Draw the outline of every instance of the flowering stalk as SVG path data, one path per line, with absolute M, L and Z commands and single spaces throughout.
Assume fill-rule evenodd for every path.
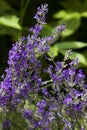
M 47 57 L 47 52 L 49 52 L 50 48 L 50 44 L 52 44 L 60 35 L 65 28 L 64 24 L 57 27 L 56 31 L 50 36 L 44 37 L 40 37 L 39 35 L 43 27 L 43 24 L 46 24 L 45 20 L 46 16 L 46 14 L 48 11 L 48 6 L 49 5 L 45 4 L 40 7 L 38 7 L 37 12 L 34 17 L 36 19 L 37 23 L 35 26 L 30 28 L 30 32 L 32 32 L 32 35 L 28 35 L 27 37 L 23 37 L 15 44 L 13 44 L 12 48 L 9 52 L 8 63 L 9 67 L 5 70 L 6 74 L 2 76 L 3 80 L 0 84 L 0 104 L 1 114 L 3 114 L 2 119 L 2 129 L 4 130 L 9 129 L 13 130 L 17 129 L 24 130 L 52 130 L 56 129 L 61 130 L 73 130 L 77 129 L 80 130 L 84 129 L 84 126 L 83 121 L 85 120 L 87 105 L 87 86 L 85 82 L 85 77 L 82 71 L 83 70 L 77 70 L 78 63 L 78 59 L 75 60 L 75 59 L 68 63 L 67 62 L 69 58 L 71 51 L 67 51 L 65 55 L 64 60 L 60 62 L 58 60 L 57 62 L 53 61 L 53 58 L 50 62 L 48 55 Z M 43 66 L 42 61 L 42 57 L 48 63 L 46 68 L 44 67 Z M 43 78 L 46 77 L 48 78 Z

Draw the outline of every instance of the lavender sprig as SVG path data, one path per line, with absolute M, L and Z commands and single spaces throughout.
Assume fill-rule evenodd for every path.
M 17 43 L 13 44 L 12 48 L 9 52 L 8 61 L 8 66 L 9 66 L 5 71 L 5 75 L 2 76 L 3 80 L 0 84 L 0 106 L 1 114 L 3 114 L 2 125 L 2 129 L 15 129 L 36 130 L 40 129 L 41 130 L 74 130 L 78 128 L 78 130 L 82 130 L 85 126 L 83 122 L 86 116 L 87 106 L 87 85 L 85 82 L 85 77 L 81 69 L 77 70 L 78 64 L 78 59 L 75 60 L 75 59 L 69 62 L 68 60 L 71 53 L 70 49 L 66 53 L 63 61 L 59 62 L 59 61 L 56 62 L 52 60 L 49 60 L 49 57 L 47 57 L 47 52 L 49 52 L 50 48 L 50 44 L 54 43 L 55 41 L 65 29 L 65 25 L 64 24 L 57 27 L 56 31 L 50 36 L 44 37 L 44 38 L 39 36 L 40 33 L 43 27 L 42 25 L 45 24 L 46 13 L 48 12 L 48 6 L 49 5 L 45 4 L 40 7 L 38 7 L 37 12 L 34 17 L 38 23 L 33 27 L 29 29 L 32 33 L 32 35 L 28 35 L 27 37 L 22 37 Z M 48 63 L 47 68 L 44 68 L 42 63 L 42 59 L 40 59 L 44 56 L 46 62 Z M 16 122 L 16 119 L 21 122 Z M 43 78 L 42 74 L 43 74 L 45 78 Z M 22 125 L 23 123 L 24 121 L 24 125 Z

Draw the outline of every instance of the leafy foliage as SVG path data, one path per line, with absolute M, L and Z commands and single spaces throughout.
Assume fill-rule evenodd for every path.
M 72 35 L 77 35 L 75 34 L 78 29 L 79 29 L 81 25 L 81 21 L 83 17 L 86 18 L 87 18 L 87 1 L 85 0 L 83 1 L 85 2 L 82 2 L 78 0 L 68 0 L 66 1 L 60 2 L 60 3 L 65 9 L 64 11 L 64 9 L 57 12 L 53 15 L 54 20 L 55 19 L 59 19 L 58 20 L 57 24 L 58 23 L 64 22 L 66 25 L 66 30 L 62 35 L 62 37 L 68 39 L 68 37 L 70 37 Z M 72 56 L 74 59 L 74 55 L 76 55 L 75 56 L 79 58 L 81 64 L 82 64 L 84 65 L 82 66 L 87 65 L 87 62 L 85 54 L 81 53 L 83 54 L 79 54 L 78 51 L 78 49 L 80 49 L 84 47 L 84 49 L 87 45 L 86 45 L 87 43 L 85 43 L 77 41 L 69 41 L 71 40 L 68 41 L 55 44 L 52 48 L 54 48 L 54 51 L 55 53 L 55 51 L 58 52 L 57 54 L 56 52 L 56 57 L 58 53 L 59 53 L 58 51 L 61 51 L 59 52 L 61 53 L 64 54 L 64 50 L 70 48 L 70 49 L 74 49 L 78 52 L 73 52 L 73 54 L 75 54 Z M 55 48 L 59 48 L 57 49 L 55 49 Z M 63 53 L 62 52 L 63 50 Z
M 13 15 L 7 15 L 5 16 L 1 16 L 0 19 L 0 24 L 4 26 L 13 27 L 11 28 L 19 29 L 20 31 L 21 27 L 19 23 L 18 24 L 19 18 L 17 16 Z

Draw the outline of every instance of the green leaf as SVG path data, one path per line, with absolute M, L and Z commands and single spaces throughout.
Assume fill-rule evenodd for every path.
M 53 15 L 53 18 L 60 19 L 58 18 L 62 19 L 66 20 L 64 19 L 69 19 L 77 17 L 77 18 L 86 17 L 87 19 L 87 11 L 81 12 L 79 12 L 69 11 L 62 10 L 58 12 Z
M 68 11 L 62 10 L 58 12 L 53 15 L 54 18 L 59 18 L 66 19 L 77 18 L 75 17 L 79 18 L 80 17 L 80 13 L 76 12 Z
M 71 35 L 79 28 L 81 21 L 80 17 L 73 17 L 75 18 L 68 19 L 64 20 L 66 19 L 62 20 L 61 19 L 58 23 L 60 26 L 60 23 L 65 23 L 66 27 L 66 29 L 62 34 L 63 37 L 66 37 Z
M 56 57 L 58 55 L 59 51 L 59 50 L 58 46 L 52 46 L 51 48 L 50 46 L 50 51 L 48 53 L 49 57 L 54 57 L 52 56 Z
M 87 46 L 87 44 L 79 41 L 65 41 L 67 42 L 62 42 L 56 43 L 56 46 L 60 47 L 58 48 L 61 49 L 77 49 L 82 48 Z
M 76 52 L 72 51 L 72 53 L 70 57 L 70 59 L 73 59 L 78 58 L 80 64 L 85 65 L 83 66 L 87 66 L 87 60 L 84 55 L 81 54 Z M 66 51 L 64 50 L 63 50 L 60 51 L 64 56 Z
M 87 66 L 87 58 L 86 60 L 85 56 L 80 53 L 74 52 L 72 52 L 72 54 L 70 58 L 73 59 L 74 58 L 78 58 L 80 63 L 86 66 Z
M 87 19 L 87 11 L 83 12 L 81 14 L 82 17 L 86 17 Z
M 18 24 L 19 18 L 17 16 L 13 15 L 7 15 L 5 16 L 1 16 L 0 19 L 0 25 L 6 26 L 18 29 L 21 29 L 21 27 L 19 23 Z

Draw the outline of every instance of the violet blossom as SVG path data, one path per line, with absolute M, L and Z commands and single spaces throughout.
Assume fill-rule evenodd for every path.
M 53 129 L 60 130 L 75 130 L 75 128 L 82 129 L 84 129 L 84 125 L 81 121 L 85 118 L 85 114 L 87 110 L 87 86 L 85 82 L 85 77 L 82 71 L 83 70 L 77 70 L 78 64 L 78 60 L 73 60 L 68 63 L 67 62 L 71 53 L 70 49 L 67 51 L 63 60 L 63 61 L 59 62 L 59 61 L 55 62 L 49 61 L 49 57 L 47 55 L 50 49 L 50 45 L 55 42 L 55 41 L 65 29 L 65 25 L 63 24 L 57 27 L 56 31 L 50 36 L 44 37 L 40 37 L 40 33 L 43 28 L 43 25 L 46 24 L 46 14 L 48 11 L 48 6 L 49 5 L 45 4 L 40 7 L 38 7 L 37 12 L 34 17 L 36 19 L 37 23 L 35 26 L 30 28 L 29 30 L 32 34 L 31 36 L 30 34 L 26 37 L 22 37 L 17 43 L 13 44 L 12 48 L 9 52 L 8 59 L 8 68 L 6 68 L 4 77 L 3 75 L 2 77 L 3 79 L 0 84 L 0 107 L 1 111 L 0 113 L 4 114 L 3 119 L 4 117 L 4 119 L 8 117 L 9 121 L 3 121 L 3 130 L 4 130 L 5 127 L 10 127 L 13 129 L 17 127 L 19 130 L 21 126 L 23 130 L 55 130 Z M 42 58 L 44 57 L 48 64 L 47 68 L 43 67 L 42 62 Z M 45 77 L 47 74 L 48 80 L 41 75 L 42 74 L 42 72 Z M 20 121 L 18 126 L 18 122 L 15 122 L 16 118 Z M 22 125 L 22 122 L 24 122 L 24 125 Z M 10 121 L 11 123 L 8 122 Z

